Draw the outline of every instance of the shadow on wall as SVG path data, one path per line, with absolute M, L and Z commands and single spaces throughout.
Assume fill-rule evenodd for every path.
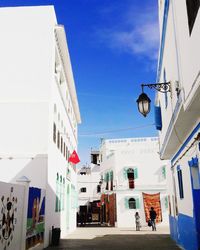
M 47 178 L 47 169 L 48 159 L 46 154 L 39 154 L 34 157 L 30 158 L 29 162 L 9 181 L 11 182 L 15 182 L 15 181 L 23 176 L 26 176 L 29 180 L 30 178 L 30 186 L 32 186 L 41 188 L 45 189 L 46 188 Z M 21 158 L 17 159 L 10 160 L 10 163 L 14 169 L 15 165 L 16 164 L 20 164 L 20 160 L 22 163 L 23 164 L 25 160 L 26 159 L 19 159 Z
M 47 170 L 48 158 L 46 154 L 39 154 L 34 157 L 29 159 L 18 159 L 8 160 L 9 165 L 9 169 L 14 168 L 16 164 L 24 164 L 26 161 L 26 165 L 19 170 L 10 180 L 10 182 L 15 182 L 23 177 L 27 177 L 30 181 L 29 186 L 29 196 L 27 201 L 28 205 L 27 222 L 27 240 L 32 225 L 35 227 L 34 232 L 40 233 L 33 237 L 32 244 L 38 245 L 37 249 L 43 249 L 43 247 L 41 248 L 41 243 L 45 247 L 51 244 L 52 226 L 61 228 L 61 212 L 55 212 L 56 200 L 56 194 L 53 190 L 51 186 L 47 182 Z M 41 197 L 45 197 L 43 202 Z M 29 247 L 25 248 L 29 250 Z M 39 209 L 36 208 L 39 207 Z M 37 236 L 40 235 L 40 237 Z

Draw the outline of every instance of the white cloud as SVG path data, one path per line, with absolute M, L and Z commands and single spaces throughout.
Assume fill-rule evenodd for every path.
M 115 26 L 103 29 L 98 31 L 98 37 L 100 37 L 102 42 L 108 46 L 109 48 L 123 52 L 129 53 L 135 55 L 143 56 L 148 58 L 151 60 L 156 60 L 158 55 L 159 39 L 159 33 L 157 17 L 157 11 L 156 7 L 152 8 L 146 7 L 148 8 L 139 9 L 134 6 L 130 8 L 124 13 L 120 21 L 118 26 L 114 25 Z

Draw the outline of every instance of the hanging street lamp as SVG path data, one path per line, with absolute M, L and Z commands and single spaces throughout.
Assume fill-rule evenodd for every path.
M 136 102 L 137 102 L 138 109 L 141 114 L 145 117 L 147 116 L 147 115 L 150 111 L 150 105 L 151 101 L 149 97 L 143 92 L 143 88 L 145 87 L 149 87 L 150 89 L 154 89 L 160 92 L 164 93 L 171 92 L 171 82 L 167 82 L 163 83 L 147 84 L 143 84 L 141 85 L 142 89 L 142 94 L 140 94 Z

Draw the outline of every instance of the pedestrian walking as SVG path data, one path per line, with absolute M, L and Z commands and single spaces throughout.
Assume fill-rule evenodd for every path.
M 140 217 L 138 212 L 136 212 L 135 215 L 136 231 L 140 231 L 140 226 L 141 228 L 140 221 Z
M 152 231 L 156 231 L 156 217 L 157 215 L 154 209 L 154 207 L 151 207 L 151 209 L 149 213 L 150 213 L 150 218 L 152 227 Z

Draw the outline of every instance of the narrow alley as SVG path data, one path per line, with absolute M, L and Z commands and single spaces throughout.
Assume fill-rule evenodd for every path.
M 85 227 L 83 228 L 77 228 L 75 232 L 69 235 L 65 239 L 61 239 L 59 246 L 55 246 L 49 247 L 45 250 L 56 250 L 54 249 L 63 250 L 99 250 L 97 249 L 106 250 L 142 250 L 176 250 L 180 249 L 170 237 L 169 232 L 167 227 L 158 227 L 157 232 L 152 232 L 147 226 L 140 231 L 135 231 L 135 229 L 120 228 L 100 227 Z

